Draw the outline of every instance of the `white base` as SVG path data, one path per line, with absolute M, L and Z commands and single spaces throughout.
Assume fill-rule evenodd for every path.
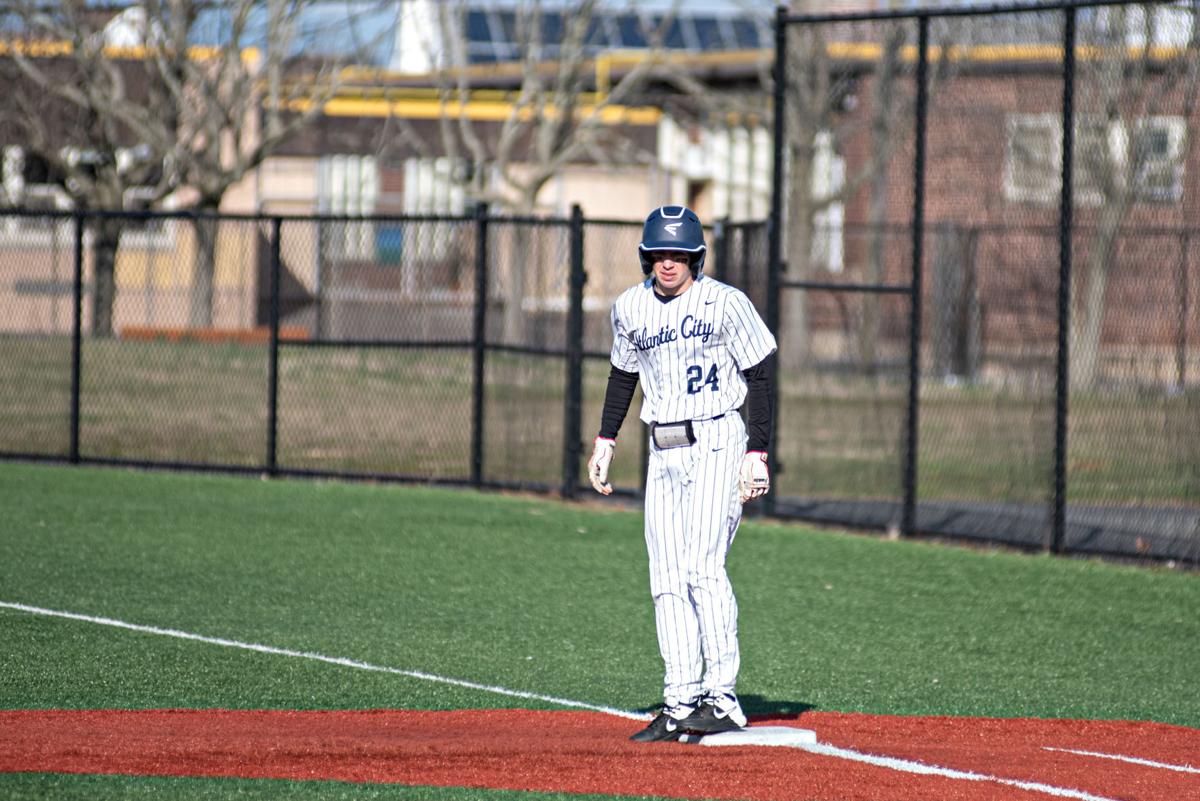
M 817 738 L 815 732 L 811 730 L 781 726 L 752 726 L 743 729 L 707 735 L 696 735 L 686 734 L 681 738 L 680 742 L 710 746 L 798 746 L 817 744 Z

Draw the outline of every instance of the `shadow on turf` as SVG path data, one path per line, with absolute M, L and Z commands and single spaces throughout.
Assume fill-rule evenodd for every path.
M 815 709 L 815 705 L 801 701 L 772 700 L 760 695 L 748 694 L 750 695 L 739 695 L 739 700 L 746 715 L 751 719 L 770 719 L 774 720 L 787 719 L 797 719 L 805 712 Z M 644 713 L 654 713 L 660 710 L 661 706 L 657 704 L 652 706 L 641 707 L 634 711 Z
M 774 700 L 758 695 L 739 695 L 739 700 L 745 713 L 748 718 L 797 719 L 805 712 L 815 709 L 815 705 L 801 701 Z

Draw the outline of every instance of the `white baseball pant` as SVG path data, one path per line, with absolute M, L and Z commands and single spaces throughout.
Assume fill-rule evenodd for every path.
M 720 418 L 694 423 L 695 445 L 659 450 L 651 440 L 645 500 L 645 532 L 658 639 L 664 666 L 664 697 L 667 709 L 693 706 L 702 696 L 733 695 L 740 663 L 737 629 L 737 604 L 724 564 L 742 516 L 738 479 L 748 437 L 740 414 L 731 411 Z

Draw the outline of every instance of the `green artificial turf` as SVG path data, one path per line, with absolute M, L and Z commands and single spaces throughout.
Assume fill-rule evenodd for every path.
M 5 464 L 0 466 L 0 507 L 6 510 L 0 549 L 0 600 L 347 659 L 630 710 L 650 708 L 658 699 L 660 674 L 639 512 L 619 508 L 453 490 Z M 743 703 L 752 714 L 808 708 L 881 713 L 1147 719 L 1200 727 L 1200 698 L 1192 690 L 1200 652 L 1200 577 L 1170 571 L 966 549 L 746 522 L 733 548 L 729 565 L 741 609 Z M 552 704 L 413 678 L 0 609 L 0 708 L 102 707 L 373 708 L 556 707 Z
M 646 710 L 657 702 L 661 681 L 639 512 L 616 506 L 438 489 L 3 463 L 0 468 L 0 601 L 332 657 L 629 710 Z M 1200 698 L 1194 692 L 1195 665 L 1200 662 L 1200 576 L 1173 571 L 977 550 L 747 521 L 728 563 L 739 601 L 743 662 L 740 695 L 749 714 L 794 713 L 810 708 L 873 713 L 1143 719 L 1200 727 Z M 0 708 L 558 708 L 554 704 L 424 679 L 0 608 Z M 342 783 L 0 774 L 0 798 L 308 798 L 538 801 L 568 796 Z
M 467 799 L 478 801 L 621 801 L 625 799 L 647 799 L 651 797 L 522 792 L 483 789 L 348 783 L 331 781 L 295 781 L 251 779 L 174 778 L 23 773 L 19 774 L 0 774 L 0 801 L 96 801 L 100 799 L 170 799 L 174 801 L 211 801 L 215 799 L 315 799 L 327 801 L 460 801 Z

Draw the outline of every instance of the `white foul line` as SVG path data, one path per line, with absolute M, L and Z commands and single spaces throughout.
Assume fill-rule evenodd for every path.
M 637 720 L 646 720 L 648 715 L 551 696 L 516 690 L 421 672 L 377 665 L 345 658 L 328 656 L 312 652 L 304 652 L 221 638 L 205 636 L 177 630 L 134 624 L 114 619 L 48 609 L 23 604 L 0 601 L 0 607 L 46 616 L 56 617 L 104 625 L 144 633 L 159 635 L 269 654 L 307 659 L 357 669 L 393 674 L 519 698 L 542 701 L 559 705 L 596 711 Z
M 139 632 L 275 655 L 307 659 L 352 668 L 398 675 L 488 692 L 510 697 L 538 700 L 563 706 L 590 710 L 634 720 L 646 720 L 648 715 L 615 708 L 473 682 L 421 672 L 371 664 L 355 660 L 195 634 L 178 630 L 130 623 L 114 619 L 49 609 L 17 603 L 0 601 L 0 607 L 38 615 L 74 620 Z M 1082 801 L 1116 801 L 1081 791 L 1033 782 L 1021 781 L 933 766 L 914 761 L 873 755 L 820 743 L 791 746 L 816 754 L 865 763 L 904 772 L 970 781 L 989 781 L 1019 788 Z
M 1176 765 L 1128 756 L 1088 751 L 1044 746 L 1043 750 L 1062 752 L 1108 759 L 1180 772 L 1196 774 L 1200 774 L 1200 769 L 1184 765 Z
M 1082 801 L 1116 801 L 1107 797 L 1094 795 L 1083 791 L 1043 784 L 1038 782 L 1017 780 L 929 765 L 914 761 L 873 755 L 819 743 L 815 745 L 801 745 L 793 746 L 809 752 L 861 762 L 904 772 L 971 781 L 987 781 L 1064 798 L 1080 799 Z

